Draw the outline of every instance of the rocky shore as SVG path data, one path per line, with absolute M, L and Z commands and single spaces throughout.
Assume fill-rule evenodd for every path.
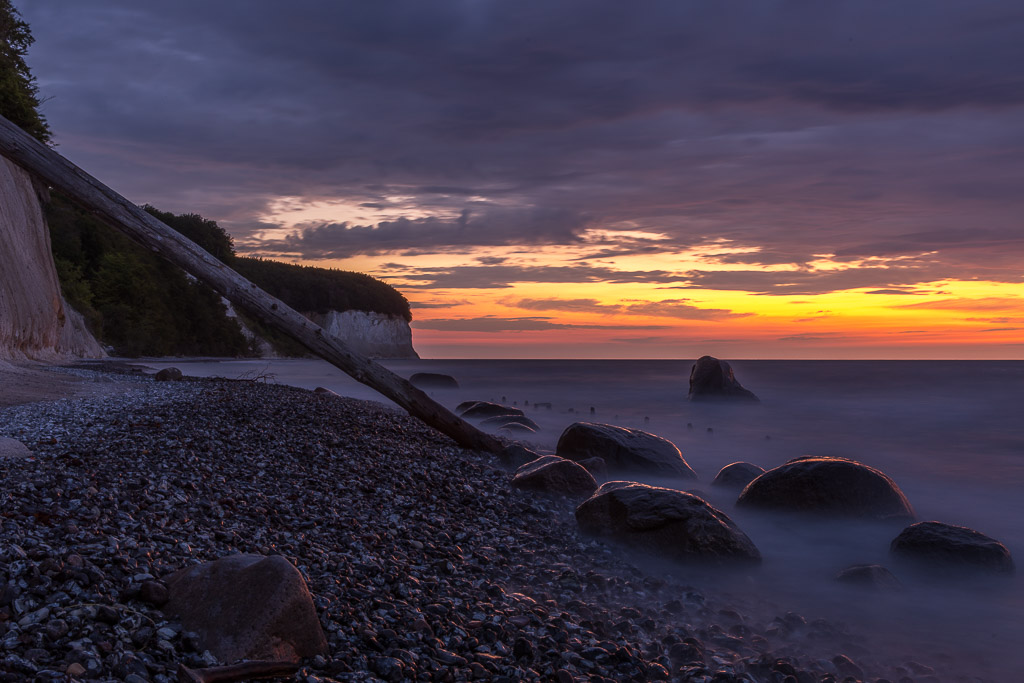
M 33 450 L 33 458 L 5 460 L 0 549 L 0 680 L 174 681 L 177 665 L 208 666 L 218 662 L 142 588 L 182 567 L 236 553 L 285 556 L 307 579 L 329 647 L 329 656 L 307 661 L 295 681 L 535 681 L 657 680 L 794 683 L 886 680 L 899 683 L 967 680 L 916 661 L 883 661 L 843 626 L 778 610 L 755 612 L 701 585 L 687 585 L 685 567 L 664 573 L 640 570 L 635 554 L 580 534 L 573 513 L 576 502 L 512 489 L 509 474 L 488 454 L 465 451 L 417 421 L 378 404 L 259 382 L 204 380 L 156 383 L 149 377 L 123 375 L 127 392 L 0 409 L 0 436 L 17 438 Z M 78 369 L 86 379 L 110 377 Z

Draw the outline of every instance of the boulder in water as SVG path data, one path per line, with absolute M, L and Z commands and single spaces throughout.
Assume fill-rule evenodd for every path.
M 589 496 L 597 487 L 594 477 L 582 466 L 572 461 L 553 455 L 543 456 L 532 462 L 522 465 L 516 472 L 512 480 L 512 487 L 561 495 L 580 496 Z
M 173 367 L 169 367 L 160 370 L 156 373 L 155 378 L 156 381 L 178 381 L 182 379 L 183 375 L 179 368 Z
M 712 482 L 712 486 L 719 486 L 725 488 L 731 488 L 740 490 L 756 478 L 765 472 L 763 468 L 748 462 L 736 462 L 725 466 L 721 469 Z
M 933 574 L 950 576 L 980 574 L 1013 575 L 1016 569 L 1011 554 L 1005 545 L 986 535 L 969 528 L 932 521 L 926 521 L 907 526 L 891 543 L 889 552 L 892 556 Z
M 576 509 L 575 515 L 581 530 L 587 533 L 603 536 L 680 561 L 717 564 L 750 563 L 760 562 L 760 553 L 749 538 L 725 514 L 698 497 L 678 490 L 651 486 L 634 482 L 615 481 L 604 484 Z
M 483 419 L 492 417 L 512 415 L 523 416 L 524 412 L 520 409 L 486 401 L 465 402 L 456 409 L 460 416 L 467 419 Z M 467 408 L 461 409 L 467 403 L 472 403 Z
M 185 629 L 198 634 L 201 649 L 208 649 L 223 662 L 230 662 L 242 659 L 262 659 L 295 661 L 312 656 L 328 654 L 328 646 L 313 602 L 302 575 L 284 557 L 239 554 L 181 569 L 166 580 L 169 599 L 163 610 L 169 615 L 179 618 Z
M 480 426 L 492 428 L 500 428 L 512 426 L 519 426 L 524 428 L 528 431 L 534 432 L 540 429 L 539 425 L 529 418 L 523 415 L 499 415 L 494 417 L 484 419 L 480 422 Z
M 576 461 L 582 466 L 588 470 L 596 479 L 606 479 L 608 476 L 608 472 L 607 465 L 603 458 L 599 457 L 594 457 Z
M 541 457 L 540 454 L 518 443 L 512 443 L 504 448 L 498 455 L 499 460 L 506 466 L 511 467 L 518 468 L 523 465 L 534 461 Z
M 850 566 L 838 573 L 835 578 L 839 582 L 851 586 L 881 591 L 896 591 L 902 589 L 902 584 L 890 571 L 881 565 L 873 564 L 864 564 Z
M 736 379 L 733 371 L 729 363 L 710 356 L 702 356 L 692 367 L 689 382 L 688 400 L 693 401 L 704 401 L 723 400 L 753 402 L 760 402 L 754 393 L 744 388 Z
M 422 389 L 459 389 L 459 382 L 453 377 L 447 374 L 437 373 L 422 372 L 420 373 L 414 373 L 409 379 L 410 383 L 416 387 Z
M 610 472 L 623 472 L 646 473 L 690 479 L 696 479 L 696 474 L 682 456 L 678 448 L 670 441 L 644 431 L 597 423 L 577 422 L 566 428 L 559 438 L 556 448 L 557 455 L 578 461 L 600 456 L 604 460 Z
M 815 513 L 828 516 L 867 519 L 913 519 L 914 513 L 908 501 L 895 482 L 878 470 L 848 459 L 832 457 L 808 456 L 792 460 L 757 477 L 744 488 L 737 501 L 737 506 L 805 513 Z

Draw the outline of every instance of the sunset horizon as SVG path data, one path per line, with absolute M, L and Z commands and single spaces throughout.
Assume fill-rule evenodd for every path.
M 749 14 L 685 3 L 654 3 L 640 10 L 611 3 L 399 5 L 393 8 L 253 5 L 243 19 L 229 8 L 180 4 L 144 7 L 122 0 L 85 5 L 15 3 L 36 35 L 29 57 L 59 151 L 132 200 L 176 213 L 200 213 L 232 234 L 238 254 L 367 273 L 394 286 L 411 302 L 415 346 L 423 358 L 691 358 L 707 353 L 732 358 L 1024 360 L 1024 152 L 1024 80 L 1011 65 L 1024 59 L 1011 7 L 954 4 L 786 6 Z

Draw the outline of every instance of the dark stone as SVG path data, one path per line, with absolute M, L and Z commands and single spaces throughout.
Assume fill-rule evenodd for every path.
M 165 584 L 159 581 L 144 581 L 140 587 L 138 596 L 141 601 L 161 608 L 168 601 L 169 597 L 168 590 Z
M 541 457 L 540 454 L 517 443 L 513 443 L 505 447 L 498 456 L 500 461 L 507 466 L 518 468 L 523 465 L 534 461 Z
M 895 482 L 878 470 L 854 461 L 841 458 L 808 456 L 792 460 L 759 476 L 746 486 L 737 501 L 738 506 L 806 513 L 815 513 L 829 516 L 868 519 L 912 519 L 914 514 L 910 504 Z
M 836 580 L 847 585 L 882 591 L 896 591 L 902 589 L 902 584 L 889 570 L 882 566 L 876 564 L 854 565 L 843 570 L 836 575 Z
M 529 418 L 523 415 L 500 415 L 494 417 L 486 418 L 480 422 L 480 426 L 485 427 L 496 428 L 494 429 L 518 426 L 524 428 L 528 431 L 534 432 L 540 429 L 539 425 Z
M 1013 575 L 1016 570 L 1011 554 L 1003 544 L 973 529 L 932 521 L 926 521 L 907 526 L 890 544 L 890 553 L 895 557 L 913 564 L 918 568 L 940 575 L 958 575 L 981 574 Z
M 595 477 L 595 479 L 606 479 L 608 475 L 608 470 L 607 465 L 603 458 L 599 457 L 594 457 L 576 461 Z
M 418 388 L 425 389 L 455 389 L 459 388 L 459 384 L 455 378 L 447 374 L 422 372 L 420 373 L 415 373 L 409 378 L 409 382 Z
M 297 661 L 303 658 L 328 654 L 328 647 L 314 604 L 301 574 L 282 556 L 243 555 L 239 554 L 185 568 L 171 575 L 166 581 L 170 598 L 164 610 L 169 616 L 178 617 L 186 630 L 197 632 L 202 647 L 226 663 L 246 658 Z
M 577 508 L 575 515 L 581 530 L 587 533 L 610 537 L 630 545 L 637 546 L 676 560 L 716 564 L 760 562 L 760 553 L 750 540 L 729 517 L 700 498 L 681 491 L 631 482 L 607 482 Z
M 553 455 L 548 455 L 519 467 L 512 480 L 512 486 L 517 488 L 571 496 L 589 496 L 597 487 L 594 477 L 582 466 L 572 461 Z
M 520 409 L 486 401 L 475 401 L 471 406 L 460 412 L 461 417 L 469 419 L 482 419 L 499 416 L 515 415 L 520 416 L 524 415 L 523 411 Z
M 710 356 L 702 356 L 692 367 L 689 382 L 689 390 L 688 399 L 692 401 L 727 400 L 753 402 L 759 402 L 757 395 L 742 387 L 736 379 L 729 363 Z
M 644 431 L 596 423 L 578 422 L 571 425 L 560 435 L 555 452 L 560 456 L 576 461 L 580 461 L 595 457 L 603 458 L 610 472 L 640 472 L 691 479 L 696 479 L 696 474 L 683 458 L 678 448 L 669 441 Z
M 712 482 L 712 486 L 719 486 L 727 488 L 742 489 L 753 480 L 765 472 L 763 468 L 748 462 L 736 462 L 725 466 L 721 469 Z
M 156 373 L 155 378 L 156 381 L 178 381 L 182 379 L 183 375 L 179 368 L 169 367 L 160 370 Z

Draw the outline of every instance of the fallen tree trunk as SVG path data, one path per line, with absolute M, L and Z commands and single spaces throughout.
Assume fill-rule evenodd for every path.
M 290 336 L 312 352 L 393 401 L 428 425 L 451 437 L 462 447 L 498 453 L 504 448 L 496 438 L 479 430 L 453 414 L 407 381 L 378 364 L 353 352 L 342 342 L 279 300 L 266 293 L 191 241 L 152 216 L 23 131 L 0 115 L 0 154 L 51 186 L 61 189 L 72 200 L 133 240 L 151 249 L 214 289 L 242 310 L 264 323 Z

